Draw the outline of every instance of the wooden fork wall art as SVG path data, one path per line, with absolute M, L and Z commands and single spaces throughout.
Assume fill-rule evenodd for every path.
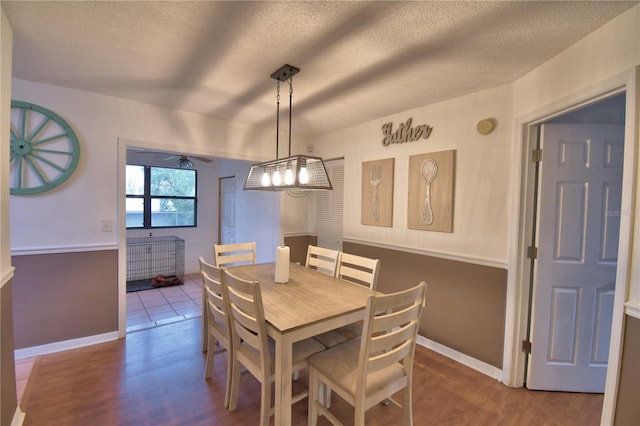
M 393 216 L 394 157 L 389 159 L 377 160 L 362 163 L 361 222 L 364 225 L 370 225 L 388 227 L 392 226 Z
M 455 173 L 455 150 L 445 151 L 415 155 L 409 157 L 408 228 L 413 229 L 453 233 L 453 217 Z

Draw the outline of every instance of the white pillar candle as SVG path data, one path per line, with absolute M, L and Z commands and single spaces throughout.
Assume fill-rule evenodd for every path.
M 286 283 L 289 281 L 290 255 L 290 248 L 287 246 L 278 246 L 277 249 L 275 271 L 275 276 L 274 281 L 278 283 Z

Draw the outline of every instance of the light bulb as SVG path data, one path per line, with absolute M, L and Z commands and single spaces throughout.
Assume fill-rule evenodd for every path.
M 293 184 L 294 180 L 293 174 L 292 171 L 290 167 L 287 167 L 284 178 L 284 181 L 286 185 L 290 185 Z
M 279 186 L 282 182 L 282 180 L 280 174 L 278 170 L 275 170 L 274 174 L 273 175 L 272 181 L 275 186 Z
M 270 185 L 270 180 L 269 175 L 267 171 L 268 170 L 265 170 L 262 177 L 262 182 L 261 182 L 264 187 L 265 185 L 265 187 Z
M 299 180 L 301 184 L 307 184 L 309 179 L 307 169 L 305 165 L 303 165 L 300 170 Z

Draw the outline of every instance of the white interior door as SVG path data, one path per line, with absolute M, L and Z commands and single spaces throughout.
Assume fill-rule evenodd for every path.
M 535 389 L 586 392 L 604 392 L 612 318 L 619 234 L 622 177 L 624 131 L 623 126 L 546 124 L 541 127 L 541 146 L 543 150 L 541 169 L 541 182 L 538 193 L 538 259 L 535 265 L 531 338 L 532 346 L 527 375 L 527 388 Z
M 230 244 L 235 243 L 236 239 L 235 235 L 236 233 L 236 196 L 235 177 L 219 178 L 219 191 L 220 195 L 219 206 L 219 244 Z

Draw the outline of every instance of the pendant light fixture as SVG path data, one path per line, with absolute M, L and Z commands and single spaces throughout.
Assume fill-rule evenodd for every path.
M 276 132 L 276 160 L 253 164 L 251 167 L 244 186 L 244 190 L 259 190 L 278 191 L 301 190 L 333 190 L 332 185 L 327 174 L 322 158 L 304 155 L 291 155 L 291 130 L 293 78 L 300 70 L 293 66 L 285 64 L 270 76 L 277 81 L 277 109 Z M 278 159 L 279 135 L 279 125 L 280 83 L 288 80 L 289 86 L 289 157 Z

